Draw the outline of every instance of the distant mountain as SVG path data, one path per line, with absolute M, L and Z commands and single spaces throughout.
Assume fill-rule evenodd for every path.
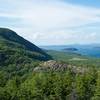
M 9 29 L 4 28 L 0 28 L 0 61 L 1 61 L 7 58 L 8 57 L 12 57 L 10 56 L 14 57 L 15 54 L 18 53 L 20 54 L 22 52 L 24 52 L 25 57 L 26 56 L 32 59 L 41 60 L 47 60 L 52 59 L 50 58 L 52 57 L 47 54 L 41 49 L 35 45 L 21 37 L 22 36 L 17 35 L 17 33 Z M 23 53 L 22 54 L 19 56 L 23 55 Z

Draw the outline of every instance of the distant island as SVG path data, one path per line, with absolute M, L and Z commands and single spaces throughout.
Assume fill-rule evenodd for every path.
M 100 49 L 100 47 L 98 46 L 93 48 Z
M 78 49 L 76 48 L 65 48 L 62 50 L 67 51 L 78 51 Z

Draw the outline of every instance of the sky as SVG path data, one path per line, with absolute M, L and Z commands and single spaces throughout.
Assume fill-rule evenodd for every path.
M 85 44 L 100 43 L 100 0 L 0 0 L 0 27 L 3 27 L 11 29 L 18 33 L 21 36 L 33 43 L 37 45 L 60 45 L 79 44 Z

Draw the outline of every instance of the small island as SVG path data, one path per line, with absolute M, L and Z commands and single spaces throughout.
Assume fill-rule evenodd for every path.
M 76 48 L 66 48 L 62 50 L 66 51 L 78 51 L 78 49 Z

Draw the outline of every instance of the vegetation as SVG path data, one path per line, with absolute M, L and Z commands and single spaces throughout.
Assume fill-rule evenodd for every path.
M 98 68 L 100 64 L 99 59 L 90 58 L 81 56 L 81 55 L 72 54 L 68 53 L 68 54 L 58 52 L 50 51 L 46 53 L 36 46 L 31 44 L 31 43 L 24 39 L 20 37 L 14 32 L 8 29 L 0 29 L 0 100 L 100 100 L 100 72 L 99 68 Z M 40 67 L 48 68 L 52 68 L 53 70 L 46 71 L 40 70 L 36 71 L 35 68 L 42 68 Z M 77 65 L 77 67 L 80 66 L 80 69 L 77 69 L 77 71 L 73 71 L 77 68 L 72 65 Z M 86 65 L 85 71 L 81 71 L 79 70 L 83 70 L 83 66 L 85 67 Z M 61 70 L 62 68 L 63 66 L 66 70 Z M 73 57 L 79 59 L 72 59 Z M 66 66 L 69 64 L 71 67 Z M 52 60 L 52 56 L 54 60 Z M 50 60 L 51 60 L 52 61 L 47 61 Z M 59 70 L 56 69 L 59 68 Z M 51 56 L 48 55 L 50 54 Z
M 47 60 L 52 58 L 41 49 L 36 46 L 23 38 L 19 36 L 13 31 L 8 29 L 2 28 L 0 28 L 0 47 L 2 48 L 6 48 L 7 47 L 8 50 L 8 46 L 11 50 L 12 48 L 19 49 L 23 49 L 24 52 L 25 50 L 30 52 L 30 51 L 35 53 L 39 55 L 41 55 L 37 58 L 41 58 L 42 56 L 43 60 Z M 5 47 L 3 47 L 4 45 Z
M 51 57 L 39 48 L 26 40 L 19 36 L 14 32 L 8 29 L 2 29 L 1 27 L 0 32 L 0 70 L 7 71 L 5 72 L 9 73 L 9 76 L 12 76 L 17 74 L 22 76 L 23 75 L 26 73 L 31 72 L 32 72 L 33 68 L 38 65 L 39 62 L 41 61 L 45 61 L 51 59 Z
M 53 59 L 58 61 L 62 61 L 68 64 L 69 64 L 79 67 L 95 67 L 100 68 L 100 58 L 90 57 L 84 56 L 76 53 L 68 52 L 63 53 L 65 52 L 53 51 L 50 50 L 50 52 L 48 49 L 47 53 L 52 56 Z
M 62 73 L 63 72 L 47 72 L 49 73 L 43 72 L 34 72 L 31 74 L 26 77 L 28 78 L 26 78 L 15 76 L 12 78 L 8 80 L 6 80 L 7 78 L 5 73 L 1 72 L 0 73 L 0 100 L 41 100 L 39 99 L 44 100 L 99 100 L 100 98 L 100 81 L 99 77 L 97 77 L 100 73 L 96 71 L 92 70 L 86 73 L 82 74 L 75 74 L 70 72 L 70 70 L 67 71 Z

